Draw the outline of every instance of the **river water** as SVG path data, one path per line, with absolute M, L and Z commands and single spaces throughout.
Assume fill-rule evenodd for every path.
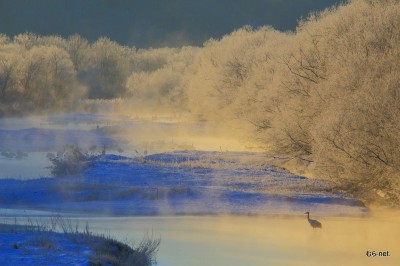
M 111 153 L 131 157 L 177 150 L 243 151 L 250 148 L 233 136 L 231 129 L 228 134 L 225 128 L 200 122 L 188 122 L 163 120 L 157 121 L 138 120 L 123 117 L 82 114 L 18 118 L 0 118 L 0 178 L 31 179 L 50 176 L 49 168 L 51 164 L 47 157 L 47 153 L 55 153 L 61 149 L 64 144 L 78 144 L 85 152 L 90 147 L 96 147 L 95 153 L 101 152 L 103 145 L 107 146 L 107 153 Z M 14 155 L 18 153 L 24 153 L 24 156 L 19 157 Z M 7 156 L 11 152 L 14 156 Z
M 139 242 L 145 234 L 151 234 L 156 238 L 161 238 L 161 243 L 157 256 L 158 265 L 165 266 L 171 266 L 188 265 L 192 266 L 209 265 L 232 266 L 267 265 L 289 266 L 294 265 L 305 265 L 309 266 L 324 265 L 400 265 L 400 248 L 398 240 L 400 235 L 400 218 L 399 213 L 390 213 L 381 212 L 369 217 L 317 217 L 324 228 L 313 230 L 309 225 L 305 215 L 287 216 L 187 216 L 151 217 L 71 217 L 72 221 L 78 221 L 81 226 L 88 222 L 91 231 L 108 235 L 123 241 L 130 241 Z M 384 252 L 391 256 L 371 257 L 366 256 L 366 251 Z M 16 214 L 9 211 L 8 215 L 12 221 L 11 216 Z
M 310 227 L 305 216 L 285 217 L 263 216 L 216 216 L 194 217 L 155 217 L 131 218 L 89 219 L 89 225 L 96 231 L 108 231 L 113 235 L 121 238 L 128 237 L 136 239 L 145 232 L 152 232 L 156 236 L 160 236 L 162 241 L 158 255 L 159 265 L 189 265 L 193 266 L 202 265 L 236 266 L 261 265 L 355 265 L 400 265 L 400 248 L 398 240 L 400 235 L 400 221 L 399 216 L 387 216 L 383 217 L 365 218 L 323 217 L 319 219 L 323 225 L 323 230 L 315 230 Z M 366 251 L 389 252 L 390 257 L 366 257 Z

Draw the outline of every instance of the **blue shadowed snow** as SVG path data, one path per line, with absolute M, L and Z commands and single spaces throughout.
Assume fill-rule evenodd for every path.
M 91 252 L 89 248 L 82 244 L 75 243 L 68 239 L 65 234 L 50 233 L 38 232 L 40 233 L 30 232 L 25 232 L 21 231 L 17 232 L 7 233 L 1 232 L 1 241 L 0 246 L 1 252 L 0 261 L 0 265 L 47 265 L 51 266 L 60 265 L 88 265 Z M 51 247 L 47 245 L 51 243 Z
M 365 210 L 360 202 L 340 194 L 330 192 L 333 185 L 326 181 L 296 176 L 264 163 L 258 153 L 233 153 L 186 151 L 179 151 L 170 153 L 156 154 L 141 158 L 132 158 L 114 155 L 97 156 L 89 168 L 80 175 L 60 178 L 46 178 L 30 180 L 0 180 L 0 208 L 23 208 L 56 211 L 66 211 L 114 215 L 153 215 L 180 214 L 232 213 L 239 214 L 288 214 L 309 211 L 315 213 L 331 215 L 342 214 L 361 215 Z

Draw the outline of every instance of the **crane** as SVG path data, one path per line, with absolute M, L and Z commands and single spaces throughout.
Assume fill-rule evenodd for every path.
M 309 215 L 311 214 L 308 212 L 306 212 L 303 214 L 307 214 L 307 219 L 311 227 L 314 229 L 314 228 L 318 228 L 322 229 L 322 225 L 319 221 L 312 219 L 310 219 Z

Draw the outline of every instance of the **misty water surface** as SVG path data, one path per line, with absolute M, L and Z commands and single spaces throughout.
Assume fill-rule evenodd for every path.
M 293 216 L 217 216 L 139 217 L 112 217 L 72 218 L 73 222 L 78 220 L 80 225 L 84 225 L 87 220 L 92 231 L 100 233 L 105 233 L 122 240 L 139 241 L 146 233 L 161 238 L 161 244 L 157 255 L 158 265 L 164 266 L 189 265 L 193 266 L 208 265 L 233 266 L 264 265 L 284 266 L 293 265 L 306 265 L 310 266 L 325 265 L 397 265 L 400 261 L 400 252 L 398 242 L 398 238 L 400 234 L 400 217 L 398 212 L 390 214 L 386 213 L 380 213 L 374 214 L 370 217 L 317 217 L 323 226 L 323 230 L 313 230 L 309 225 L 305 216 L 300 213 Z M 389 251 L 390 257 L 366 257 L 366 251 Z M 24 218 L 17 218 L 22 222 Z
M 159 265 L 189 265 L 193 266 L 200 265 L 240 266 L 257 265 L 350 265 L 397 265 L 400 261 L 400 252 L 398 242 L 400 234 L 399 213 L 393 217 L 355 218 L 337 217 L 333 218 L 325 217 L 319 219 L 323 225 L 323 230 L 313 230 L 308 224 L 305 217 L 301 216 L 289 217 L 239 217 L 235 216 L 219 217 L 176 217 L 144 218 L 93 219 L 89 222 L 94 230 L 109 230 L 115 235 L 131 237 L 141 235 L 147 231 L 161 236 L 162 241 L 158 255 Z M 366 250 L 373 251 L 389 251 L 390 257 L 366 257 Z
M 107 153 L 116 154 L 131 157 L 142 156 L 150 154 L 178 150 L 240 151 L 250 149 L 244 143 L 239 141 L 232 135 L 233 131 L 220 127 L 202 122 L 187 122 L 176 120 L 169 116 L 158 116 L 157 119 L 145 117 L 141 119 L 119 116 L 110 116 L 83 114 L 21 118 L 0 118 L 0 152 L 23 152 L 27 154 L 22 158 L 8 158 L 0 153 L 0 178 L 28 179 L 51 176 L 49 168 L 51 164 L 47 156 L 49 152 L 54 153 L 61 149 L 64 144 L 77 144 L 86 151 L 91 147 L 96 147 L 93 152 L 101 152 L 103 145 L 107 145 Z

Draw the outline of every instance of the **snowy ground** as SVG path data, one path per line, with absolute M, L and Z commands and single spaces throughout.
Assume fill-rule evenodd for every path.
M 141 242 L 135 245 L 133 243 L 121 242 L 107 235 L 92 234 L 87 223 L 84 229 L 79 228 L 79 222 L 75 223 L 72 220 L 63 218 L 60 216 L 54 216 L 43 219 L 33 218 L 27 218 L 21 223 L 15 219 L 14 223 L 5 221 L 0 226 L 0 265 L 55 265 L 129 265 L 146 266 L 151 265 L 155 262 L 154 257 L 159 245 L 159 240 L 151 238 L 143 238 Z
M 90 250 L 86 245 L 77 243 L 72 241 L 65 234 L 12 230 L 7 230 L 6 225 L 0 225 L 0 265 L 73 265 L 87 265 L 89 261 Z
M 131 158 L 114 155 L 98 156 L 89 168 L 80 175 L 60 178 L 45 178 L 28 180 L 0 179 L 0 207 L 42 210 L 65 212 L 80 212 L 101 215 L 156 215 L 179 214 L 292 214 L 296 215 L 307 210 L 320 215 L 361 215 L 365 210 L 357 200 L 332 192 L 332 184 L 325 181 L 297 176 L 264 163 L 264 156 L 258 153 L 240 152 L 177 151 L 168 153 L 156 154 L 138 158 Z

